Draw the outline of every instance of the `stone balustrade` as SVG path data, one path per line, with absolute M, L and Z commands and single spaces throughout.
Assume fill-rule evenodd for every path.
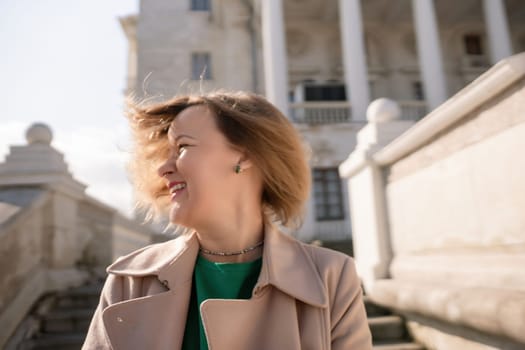
M 290 115 L 293 122 L 299 124 L 319 125 L 326 124 L 348 123 L 352 122 L 352 112 L 350 101 L 304 101 L 290 104 Z M 417 121 L 427 114 L 427 106 L 425 101 L 411 100 L 402 100 L 398 102 L 401 112 L 400 120 Z
M 493 348 L 518 349 L 525 348 L 525 275 L 522 268 L 525 257 L 525 163 L 519 153 L 525 146 L 525 52 L 503 60 L 410 128 L 395 130 L 395 119 L 382 118 L 372 121 L 359 132 L 357 147 L 340 167 L 341 176 L 347 178 L 351 205 L 355 257 L 359 273 L 370 298 L 379 304 L 393 308 L 404 314 L 414 338 L 430 349 L 482 349 Z

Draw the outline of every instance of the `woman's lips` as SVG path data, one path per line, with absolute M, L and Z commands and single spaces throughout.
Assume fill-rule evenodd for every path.
M 168 187 L 171 195 L 171 200 L 174 200 L 186 187 L 186 183 L 184 182 L 170 182 Z

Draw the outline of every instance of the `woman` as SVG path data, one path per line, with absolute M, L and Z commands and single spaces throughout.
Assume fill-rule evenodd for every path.
M 262 97 L 246 93 L 213 93 L 206 95 L 176 97 L 167 102 L 148 106 L 131 103 L 129 116 L 136 143 L 132 171 L 141 202 L 158 215 L 166 212 L 172 224 L 187 228 L 177 239 L 143 248 L 118 260 L 108 268 L 108 276 L 83 349 L 206 349 L 217 350 L 258 349 L 371 349 L 371 338 L 362 301 L 360 283 L 351 258 L 340 253 L 302 243 L 281 232 L 278 227 L 297 228 L 310 188 L 310 172 L 299 136 L 294 128 L 280 112 Z

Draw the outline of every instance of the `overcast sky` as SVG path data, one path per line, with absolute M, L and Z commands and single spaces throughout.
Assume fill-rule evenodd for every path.
M 51 126 L 54 136 L 52 145 L 64 154 L 74 177 L 88 186 L 87 193 L 127 214 L 131 213 L 132 201 L 131 190 L 124 168 L 129 148 L 127 125 L 122 114 L 123 92 L 125 86 L 127 65 L 127 41 L 118 21 L 120 17 L 138 12 L 138 0 L 0 0 L 0 43 L 3 51 L 0 57 L 0 162 L 4 161 L 10 145 L 25 144 L 25 129 L 34 122 L 43 122 Z

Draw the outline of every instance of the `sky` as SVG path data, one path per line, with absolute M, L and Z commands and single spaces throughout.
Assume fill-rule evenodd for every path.
M 86 193 L 130 216 L 132 209 L 132 191 L 125 170 L 130 148 L 128 129 L 122 112 L 127 69 L 127 40 L 118 20 L 119 17 L 138 13 L 139 0 L 0 0 L 0 43 L 2 50 L 0 57 L 0 142 L 0 162 L 4 161 L 11 145 L 25 145 L 25 130 L 34 122 L 45 122 L 53 131 L 52 146 L 63 154 L 71 172 L 76 179 L 88 186 Z

